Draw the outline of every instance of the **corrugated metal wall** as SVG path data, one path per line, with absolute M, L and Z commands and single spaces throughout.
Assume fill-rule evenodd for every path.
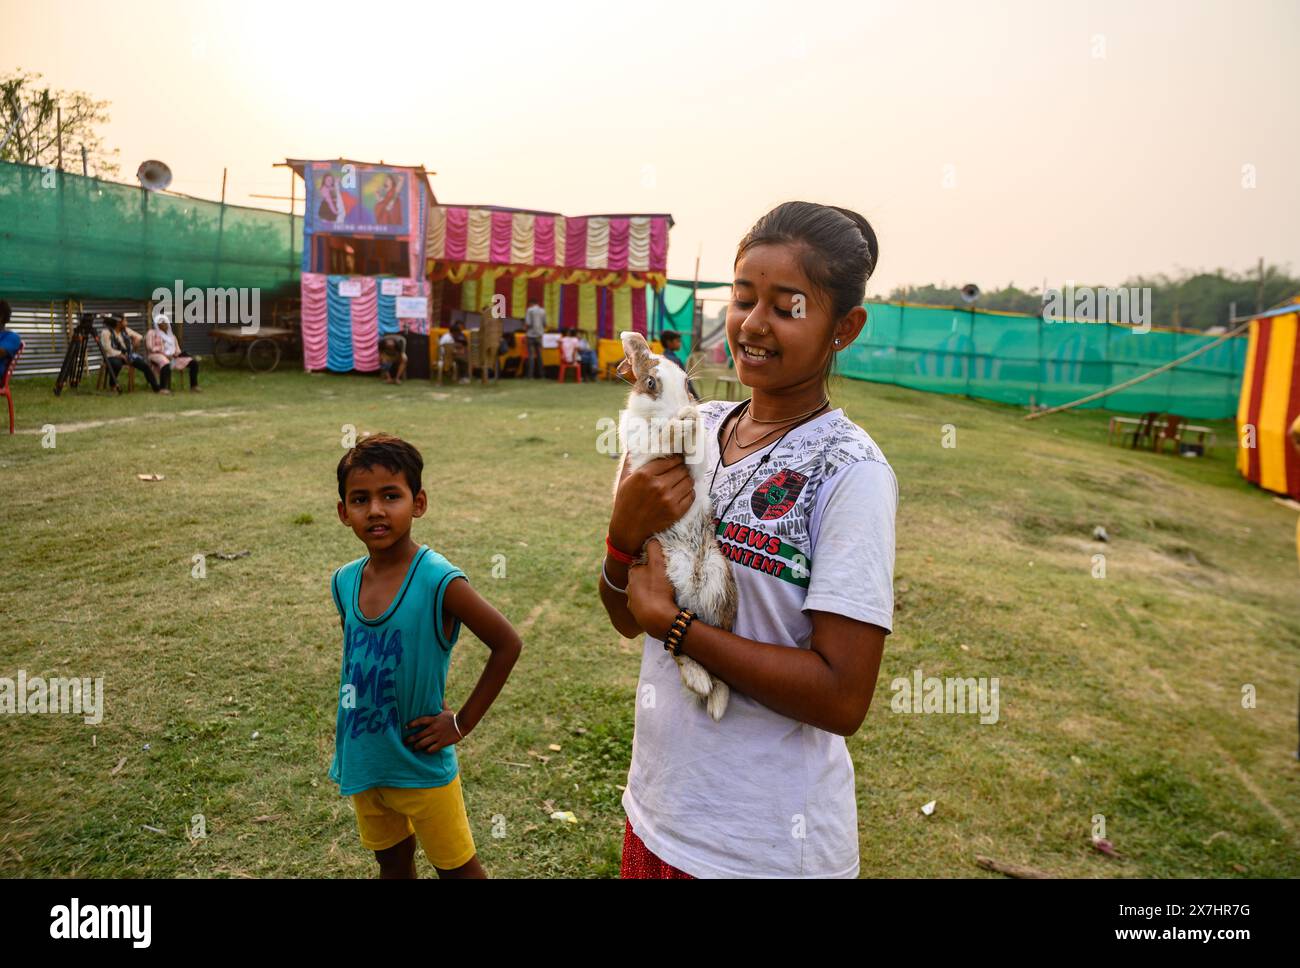
M 39 302 L 10 300 L 12 315 L 8 328 L 19 334 L 24 343 L 23 353 L 13 378 L 37 375 L 58 375 L 68 344 L 67 336 L 83 312 L 124 315 L 129 327 L 143 335 L 148 327 L 148 303 L 128 300 L 82 300 L 67 302 Z M 189 354 L 201 357 L 210 356 L 212 352 L 211 327 L 204 325 L 178 326 L 182 345 Z M 99 369 L 100 355 L 93 346 L 87 351 L 87 370 L 92 371 Z

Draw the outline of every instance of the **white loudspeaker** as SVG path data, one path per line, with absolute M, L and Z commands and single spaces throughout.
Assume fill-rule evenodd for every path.
M 171 169 L 164 163 L 157 160 L 148 160 L 141 163 L 137 171 L 137 177 L 142 187 L 151 191 L 157 191 L 165 189 L 171 183 L 172 177 Z

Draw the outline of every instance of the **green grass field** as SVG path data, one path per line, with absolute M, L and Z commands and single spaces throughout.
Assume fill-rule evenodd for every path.
M 51 395 L 49 379 L 15 383 L 19 434 L 0 438 L 0 486 L 6 512 L 0 555 L 0 675 L 104 677 L 105 718 L 93 727 L 70 715 L 0 715 L 0 874 L 11 876 L 269 877 L 372 876 L 376 865 L 358 841 L 350 808 L 329 780 L 341 640 L 327 585 L 331 569 L 364 551 L 335 515 L 335 473 L 344 425 L 404 435 L 423 450 L 431 511 L 413 533 L 449 557 L 520 630 L 526 646 L 509 685 L 460 753 L 468 810 L 483 862 L 493 877 L 616 877 L 624 821 L 619 799 L 629 760 L 640 643 L 621 639 L 606 622 L 595 593 L 615 461 L 595 449 L 597 419 L 618 413 L 622 388 L 509 382 L 487 389 L 284 372 L 263 376 L 206 367 L 202 395 Z M 888 639 L 876 699 L 862 729 L 848 741 L 857 772 L 863 877 L 978 877 L 977 854 L 1070 877 L 1300 877 L 1300 770 L 1295 757 L 1300 631 L 1294 513 L 1240 480 L 1232 467 L 1232 426 L 1221 424 L 1216 455 L 1195 460 L 1108 448 L 1103 413 L 1069 413 L 1026 424 L 1018 409 L 843 380 L 832 397 L 880 443 L 900 479 L 895 631 Z M 924 676 L 1000 677 L 1000 722 L 981 726 L 976 715 L 908 715 L 891 712 L 891 680 Z M 453 655 L 449 702 L 464 700 L 487 653 L 467 632 Z M 1122 857 L 1104 857 L 1088 844 L 1097 814 Z M 247 551 L 247 558 L 208 561 L 205 579 L 190 577 L 194 554 Z M 204 815 L 206 838 L 186 835 L 193 815 Z M 576 826 L 548 819 L 552 810 L 573 810 Z M 956 427 L 956 448 L 941 447 L 946 424 Z M 1106 554 L 1105 578 L 1093 578 L 1095 554 Z M 1096 524 L 1109 530 L 1110 544 L 1091 539 Z M 52 449 L 40 428 L 57 427 Z M 1242 708 L 1247 684 L 1258 705 Z

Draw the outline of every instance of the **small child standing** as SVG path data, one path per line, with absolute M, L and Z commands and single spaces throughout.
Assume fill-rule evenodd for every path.
M 363 439 L 338 462 L 339 517 L 367 547 L 368 555 L 336 569 L 330 582 L 343 630 L 343 656 L 334 759 L 328 775 L 352 801 L 363 846 L 374 851 L 382 878 L 414 878 L 416 839 L 441 877 L 485 878 L 478 860 L 463 801 L 455 745 L 475 728 L 502 689 L 521 651 L 521 640 L 510 623 L 472 588 L 462 572 L 426 545 L 415 545 L 410 534 L 413 519 L 426 513 L 427 496 L 421 485 L 423 461 L 416 447 L 392 435 L 376 434 Z M 490 656 L 470 696 L 457 712 L 444 702 L 448 663 L 463 622 L 490 649 Z

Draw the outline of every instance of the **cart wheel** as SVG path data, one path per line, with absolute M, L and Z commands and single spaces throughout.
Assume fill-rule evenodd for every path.
M 244 361 L 246 347 L 242 344 L 222 339 L 215 339 L 213 343 L 213 354 L 215 363 L 221 367 L 235 367 Z
M 250 368 L 257 372 L 269 372 L 275 369 L 280 359 L 281 351 L 279 344 L 273 339 L 262 337 L 249 344 L 247 357 Z

